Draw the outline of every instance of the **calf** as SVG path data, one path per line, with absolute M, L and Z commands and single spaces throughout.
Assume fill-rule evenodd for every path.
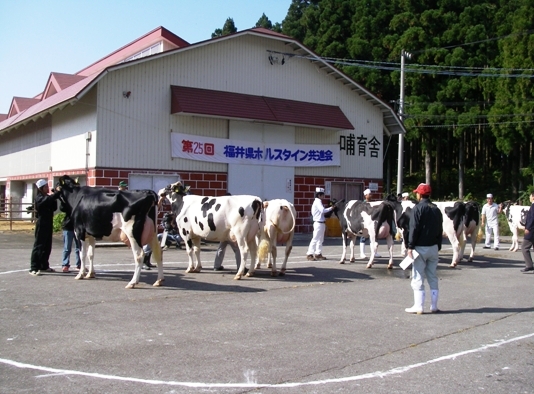
M 229 240 L 237 243 L 241 254 L 242 262 L 234 279 L 239 279 L 243 277 L 249 250 L 251 257 L 251 262 L 255 262 L 257 249 L 256 236 L 259 232 L 262 209 L 262 202 L 260 198 L 255 196 L 244 195 L 213 197 L 204 196 L 186 195 L 188 188 L 183 186 L 180 181 L 161 190 L 158 195 L 167 197 L 171 202 L 172 210 L 175 215 L 180 234 L 185 243 L 189 260 L 189 264 L 186 272 L 200 272 L 202 268 L 200 257 L 200 245 L 201 239 L 220 242 Z
M 269 260 L 272 256 L 271 274 L 271 276 L 277 276 L 278 273 L 276 269 L 277 243 L 286 244 L 285 255 L 280 271 L 279 275 L 285 275 L 287 261 L 292 249 L 292 244 L 296 220 L 296 211 L 293 204 L 284 199 L 276 199 L 264 202 L 264 224 L 261 231 L 261 236 L 258 251 L 258 262 L 255 268 L 259 268 L 269 254 Z M 250 269 L 248 275 L 253 274 L 254 270 Z
M 526 218 L 528 213 L 530 209 L 530 206 L 526 206 L 512 205 L 511 201 L 507 201 L 502 203 L 503 208 L 502 210 L 506 217 L 510 230 L 512 233 L 512 244 L 509 250 L 514 252 L 518 250 L 519 246 L 518 237 L 518 229 L 525 230 Z
M 370 239 L 370 243 L 371 255 L 366 268 L 371 268 L 373 264 L 378 244 L 375 240 L 386 238 L 388 247 L 389 255 L 388 269 L 393 268 L 393 259 L 392 255 L 393 245 L 393 231 L 394 207 L 392 203 L 388 201 L 381 202 L 374 206 L 367 202 L 359 200 L 351 200 L 345 206 L 342 211 L 341 221 L 343 248 L 340 264 L 344 264 L 346 253 L 346 239 L 350 237 L 350 243 L 351 251 L 350 262 L 354 262 L 354 242 L 357 236 L 362 236 Z
M 157 198 L 156 193 L 150 190 L 134 191 L 123 191 L 80 186 L 76 180 L 65 175 L 59 178 L 58 187 L 61 193 L 60 199 L 69 211 L 74 227 L 75 237 L 81 241 L 81 267 L 76 279 L 89 278 L 94 278 L 95 274 L 93 262 L 95 242 L 96 239 L 104 239 L 114 241 L 121 240 L 130 246 L 135 260 L 135 269 L 133 277 L 125 288 L 133 288 L 138 284 L 144 256 L 142 245 L 150 244 L 158 269 L 158 278 L 153 286 L 160 286 L 164 280 L 161 249 L 156 236 Z M 89 258 L 89 271 L 85 274 L 86 258 Z

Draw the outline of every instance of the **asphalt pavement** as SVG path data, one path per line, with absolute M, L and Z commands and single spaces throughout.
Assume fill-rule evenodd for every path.
M 236 266 L 230 247 L 227 251 L 223 271 L 212 271 L 216 243 L 202 246 L 203 272 L 186 275 L 187 256 L 184 250 L 170 249 L 164 252 L 165 287 L 152 287 L 157 275 L 155 270 L 143 270 L 139 286 L 130 290 L 124 288 L 133 275 L 133 255 L 126 247 L 101 245 L 95 250 L 96 279 L 74 280 L 76 273 L 60 273 L 62 245 L 60 237 L 55 235 L 50 263 L 58 272 L 35 277 L 28 275 L 33 234 L 0 232 L 0 392 L 5 393 L 312 393 L 534 393 L 534 274 L 520 274 L 523 263 L 521 252 L 508 252 L 509 240 L 505 238 L 499 251 L 483 249 L 478 243 L 473 263 L 462 262 L 457 268 L 449 268 L 452 252 L 448 243 L 444 243 L 438 270 L 441 314 L 410 315 L 403 311 L 413 303 L 409 272 L 400 269 L 400 243 L 394 243 L 394 270 L 386 270 L 387 259 L 381 256 L 370 270 L 363 260 L 340 265 L 341 239 L 327 238 L 323 249 L 324 261 L 306 261 L 306 251 L 310 236 L 297 235 L 285 276 L 272 277 L 264 266 L 252 277 L 234 281 Z M 278 256 L 283 256 L 284 246 L 278 246 Z M 378 252 L 385 256 L 385 246 L 381 244 Z M 429 310 L 429 296 L 424 309 Z

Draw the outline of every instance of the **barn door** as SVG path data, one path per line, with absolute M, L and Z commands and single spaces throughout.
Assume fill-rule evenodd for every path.
M 249 194 L 258 196 L 264 200 L 268 200 L 278 198 L 282 198 L 294 203 L 294 167 L 260 166 L 262 165 L 246 165 L 228 164 L 228 191 L 232 194 Z M 230 121 L 229 139 L 255 141 L 259 142 L 294 143 L 294 127 L 261 124 L 248 122 Z
M 360 183 L 350 183 L 332 182 L 331 189 L 330 198 L 338 200 L 345 199 L 346 201 L 355 200 L 363 200 L 363 189 L 364 185 Z

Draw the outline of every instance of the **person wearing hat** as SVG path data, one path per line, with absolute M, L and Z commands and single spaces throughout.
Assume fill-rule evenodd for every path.
M 129 185 L 125 182 L 127 181 L 120 181 L 118 186 L 118 190 L 120 191 L 124 191 L 127 190 L 128 186 Z
M 482 210 L 481 215 L 481 223 L 482 227 L 485 227 L 485 244 L 484 249 L 491 249 L 491 236 L 493 231 L 494 241 L 494 249 L 499 251 L 499 233 L 498 214 L 502 212 L 502 206 L 495 203 L 493 197 L 493 196 L 490 192 L 487 196 L 487 201 Z
M 439 259 L 439 252 L 442 246 L 443 226 L 442 214 L 439 208 L 430 201 L 431 186 L 422 182 L 413 192 L 414 192 L 419 203 L 414 206 L 411 213 L 409 229 L 408 250 L 408 256 L 413 259 L 412 268 L 412 276 L 411 285 L 414 295 L 414 306 L 404 309 L 408 313 L 423 314 L 425 296 L 425 278 L 427 279 L 431 292 L 431 313 L 436 313 L 440 311 L 437 306 L 439 293 L 437 273 L 437 267 Z M 414 251 L 418 253 L 414 259 Z
M 57 191 L 50 195 L 48 183 L 47 179 L 41 179 L 36 182 L 37 192 L 34 202 L 34 208 L 36 212 L 35 239 L 31 254 L 30 269 L 29 273 L 34 276 L 39 276 L 43 272 L 54 272 L 55 270 L 50 268 L 49 261 L 52 246 L 53 224 L 53 219 L 54 213 L 57 209 L 57 200 L 61 193 Z
M 315 199 L 312 205 L 311 210 L 313 221 L 313 235 L 307 253 L 307 261 L 325 260 L 326 258 L 322 254 L 322 246 L 324 239 L 324 235 L 326 227 L 325 224 L 325 218 L 324 214 L 332 211 L 335 207 L 335 205 L 325 208 L 322 201 L 325 195 L 324 192 L 324 188 L 316 187 Z
M 409 194 L 408 192 L 404 192 L 403 194 L 402 192 L 402 201 L 408 201 L 409 199 Z

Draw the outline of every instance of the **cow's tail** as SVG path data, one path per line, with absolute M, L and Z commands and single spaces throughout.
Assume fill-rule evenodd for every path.
M 265 235 L 265 231 L 263 231 L 262 234 L 261 240 L 258 249 L 258 257 L 260 264 L 264 263 L 267 257 L 270 250 L 270 243 L 267 236 Z
M 292 210 L 291 210 L 289 206 L 285 206 L 285 205 L 281 207 L 283 210 L 289 211 L 290 214 L 292 218 L 292 227 L 288 231 L 284 231 L 279 227 L 277 223 L 274 223 L 271 219 L 271 224 L 276 228 L 278 232 L 284 235 L 289 234 L 293 232 L 296 224 L 296 220 Z

